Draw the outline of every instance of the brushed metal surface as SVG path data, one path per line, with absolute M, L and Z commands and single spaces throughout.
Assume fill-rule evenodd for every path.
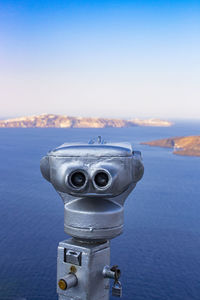
M 71 239 L 59 243 L 58 249 L 57 264 L 57 292 L 59 296 L 59 300 L 63 299 L 68 300 L 109 300 L 109 278 L 104 278 L 102 273 L 104 266 L 110 264 L 110 248 L 109 241 L 101 244 L 88 244 L 80 243 Z M 77 286 L 72 287 L 68 290 L 64 290 L 60 289 L 58 283 L 61 278 L 66 278 L 71 271 L 72 264 L 64 262 L 64 257 L 65 249 L 73 251 L 77 251 L 81 253 L 82 258 L 80 267 L 76 265 L 76 270 L 77 270 L 75 274 L 78 280 Z
M 51 151 L 41 160 L 41 171 L 45 179 L 51 182 L 54 187 L 64 201 L 64 229 L 67 234 L 77 238 L 93 240 L 98 240 L 111 239 L 122 233 L 124 220 L 123 215 L 124 211 L 123 204 L 129 193 L 133 190 L 136 185 L 137 181 L 141 179 L 144 170 L 141 158 L 140 152 L 134 152 L 130 143 L 82 144 L 79 143 L 71 144 L 66 143 Z M 102 172 L 107 176 L 107 183 L 103 186 L 99 186 L 96 181 L 95 176 Z M 76 186 L 72 183 L 72 176 L 77 173 L 82 174 L 83 184 Z
M 142 162 L 140 151 L 134 151 L 132 147 L 129 143 L 105 143 L 99 136 L 96 144 L 93 139 L 89 144 L 74 143 L 70 144 L 66 143 L 49 152 L 41 160 L 40 167 L 43 177 L 51 183 L 61 197 L 64 203 L 64 231 L 74 238 L 59 243 L 57 261 L 57 292 L 60 300 L 109 300 L 109 280 L 105 275 L 103 271 L 105 267 L 110 265 L 110 249 L 109 240 L 121 234 L 123 230 L 124 218 L 124 203 L 126 199 L 143 175 L 144 169 Z M 120 296 L 123 292 L 119 282 L 115 282 L 113 289 L 113 295 Z M 67 285 L 67 279 L 69 288 L 65 290 L 65 285 L 61 284 L 59 288 L 59 281 Z

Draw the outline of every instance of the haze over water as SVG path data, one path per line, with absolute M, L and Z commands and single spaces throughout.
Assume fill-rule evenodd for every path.
M 101 0 L 50 0 L 46 1 L 28 0 L 9 0 L 0 2 L 0 26 L 1 30 L 0 41 L 0 98 L 0 118 L 46 113 L 54 113 L 75 116 L 87 116 L 127 118 L 184 118 L 199 119 L 200 103 L 199 99 L 200 87 L 200 41 L 199 37 L 200 25 L 200 2 L 196 0 L 175 0 L 171 1 L 151 0 L 111 0 L 107 1 Z
M 126 202 L 125 207 L 125 219 L 124 234 L 111 241 L 112 264 L 118 264 L 122 271 L 123 299 L 130 300 L 199 300 L 200 290 L 200 203 L 199 199 L 200 191 L 199 179 L 200 169 L 200 158 L 175 156 L 170 149 L 153 148 L 139 144 L 140 142 L 165 137 L 199 134 L 200 130 L 200 123 L 186 123 L 167 128 L 152 128 L 148 127 L 93 129 L 0 129 L 0 155 L 1 159 L 0 170 L 0 205 L 1 209 L 0 228 L 0 247 L 1 251 L 0 262 L 0 299 L 5 300 L 17 299 L 32 300 L 57 300 L 56 289 L 56 254 L 58 242 L 67 238 L 63 228 L 63 205 L 62 201 L 51 185 L 42 178 L 39 168 L 40 158 L 49 150 L 65 142 L 81 141 L 86 142 L 99 135 L 108 141 L 128 141 L 132 142 L 136 150 L 141 150 L 145 168 L 144 176 Z

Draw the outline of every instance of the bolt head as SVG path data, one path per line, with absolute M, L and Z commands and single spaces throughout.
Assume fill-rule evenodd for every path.
M 65 290 L 67 289 L 67 284 L 65 280 L 64 279 L 60 279 L 58 283 L 60 289 Z

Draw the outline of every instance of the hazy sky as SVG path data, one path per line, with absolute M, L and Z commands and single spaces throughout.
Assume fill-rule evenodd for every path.
M 129 1 L 125 0 L 117 1 L 52 0 L 40 1 L 35 0 L 29 1 L 6 1 L 0 0 L 0 117 L 7 117 L 45 113 L 55 113 L 79 116 L 94 116 L 132 118 L 138 117 L 183 118 L 200 118 L 200 1 L 174 1 Z

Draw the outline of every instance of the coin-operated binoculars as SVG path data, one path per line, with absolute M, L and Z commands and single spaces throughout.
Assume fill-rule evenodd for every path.
M 57 261 L 57 290 L 60 300 L 109 300 L 109 278 L 114 278 L 114 283 L 112 289 L 112 295 L 120 297 L 122 293 L 121 283 L 119 281 L 120 271 L 117 266 L 110 267 L 110 245 L 109 241 L 122 233 L 123 229 L 124 202 L 128 195 L 135 188 L 137 182 L 142 178 L 144 170 L 140 152 L 134 152 L 130 144 L 103 143 L 99 137 L 98 143 L 91 142 L 88 144 L 64 144 L 51 151 L 44 157 L 41 160 L 40 166 L 42 174 L 54 187 L 64 201 L 64 231 L 73 238 L 59 242 Z

